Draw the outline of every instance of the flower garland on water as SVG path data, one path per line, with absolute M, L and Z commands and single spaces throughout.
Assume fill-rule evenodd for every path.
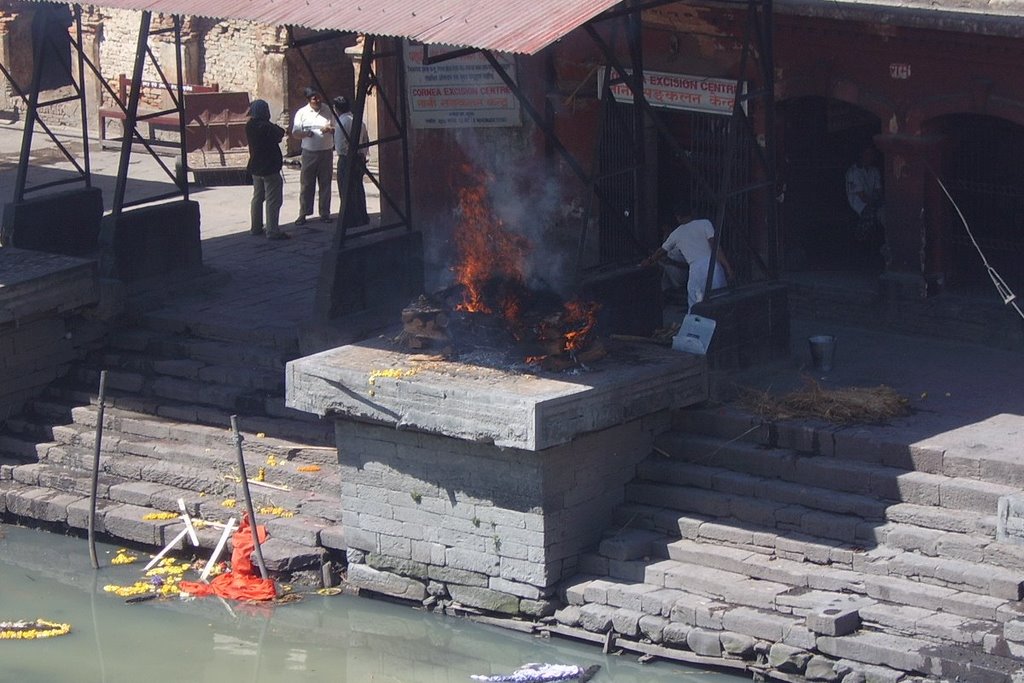
M 116 594 L 121 597 L 132 597 L 152 593 L 162 597 L 176 596 L 180 594 L 179 584 L 183 574 L 192 566 L 187 563 L 180 563 L 174 558 L 162 558 L 156 567 L 147 571 L 145 575 L 149 580 L 140 580 L 128 586 L 122 586 L 111 584 L 104 586 L 104 591 Z
M 128 550 L 124 548 L 119 548 L 116 555 L 111 561 L 111 565 L 120 565 L 131 564 L 137 560 L 137 556 L 129 554 Z
M 54 622 L 42 619 L 37 619 L 33 621 L 0 621 L 0 640 L 15 639 L 37 639 L 67 635 L 71 630 L 71 624 Z

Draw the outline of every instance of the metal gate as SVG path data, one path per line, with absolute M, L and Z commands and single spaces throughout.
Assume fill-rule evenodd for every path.
M 748 232 L 750 208 L 748 192 L 723 196 L 728 189 L 744 187 L 751 182 L 750 139 L 746 136 L 739 136 L 732 148 L 732 164 L 727 163 L 727 156 L 730 152 L 730 117 L 694 112 L 691 116 L 691 137 L 692 163 L 696 172 L 691 178 L 690 198 L 696 215 L 715 220 L 718 197 L 724 196 L 725 206 L 723 225 L 715 226 L 723 236 L 722 246 L 728 253 L 736 253 L 736 240 Z M 739 269 L 744 260 L 732 259 Z
M 632 114 L 632 105 L 616 103 L 612 97 L 605 97 L 602 102 L 598 149 L 598 177 L 596 184 L 602 198 L 598 210 L 599 259 L 600 265 L 614 264 L 636 259 L 640 251 L 636 237 L 633 233 L 634 223 L 630 215 L 635 203 L 635 186 L 633 170 L 638 162 L 633 143 L 634 118 Z

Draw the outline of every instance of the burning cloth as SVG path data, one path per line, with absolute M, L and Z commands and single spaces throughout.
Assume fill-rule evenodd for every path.
M 582 682 L 587 681 L 597 672 L 598 666 L 593 666 L 586 668 L 574 665 L 529 663 L 509 674 L 489 676 L 483 675 L 472 675 L 470 679 L 492 683 L 542 683 L 574 680 Z
M 231 571 L 217 576 L 208 584 L 200 582 L 180 582 L 181 591 L 194 596 L 205 596 L 212 595 L 235 600 L 272 600 L 277 596 L 273 580 L 260 578 L 254 571 L 250 557 L 255 548 L 248 515 L 245 515 L 238 530 L 232 536 Z M 261 525 L 256 526 L 260 544 L 264 543 L 268 535 L 266 529 Z

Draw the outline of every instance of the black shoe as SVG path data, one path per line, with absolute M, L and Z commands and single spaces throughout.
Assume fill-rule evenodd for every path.
M 328 216 L 321 216 L 320 220 L 321 220 L 322 223 L 331 223 L 332 219 Z
M 304 225 L 305 225 L 306 221 L 306 217 L 304 216 L 299 216 L 294 222 L 294 224 L 299 226 Z
M 282 232 L 278 232 L 267 236 L 267 240 L 286 240 L 292 238 L 289 234 Z
M 264 231 L 261 227 L 260 229 L 250 229 L 250 235 L 255 236 L 262 236 L 264 235 Z

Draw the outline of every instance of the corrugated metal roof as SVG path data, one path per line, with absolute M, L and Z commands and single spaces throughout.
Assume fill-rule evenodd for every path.
M 139 10 L 225 19 L 238 19 L 273 25 L 290 25 L 320 30 L 330 29 L 375 35 L 408 38 L 426 43 L 485 49 L 500 52 L 533 54 L 622 0 L 102 0 L 93 4 L 99 7 Z

